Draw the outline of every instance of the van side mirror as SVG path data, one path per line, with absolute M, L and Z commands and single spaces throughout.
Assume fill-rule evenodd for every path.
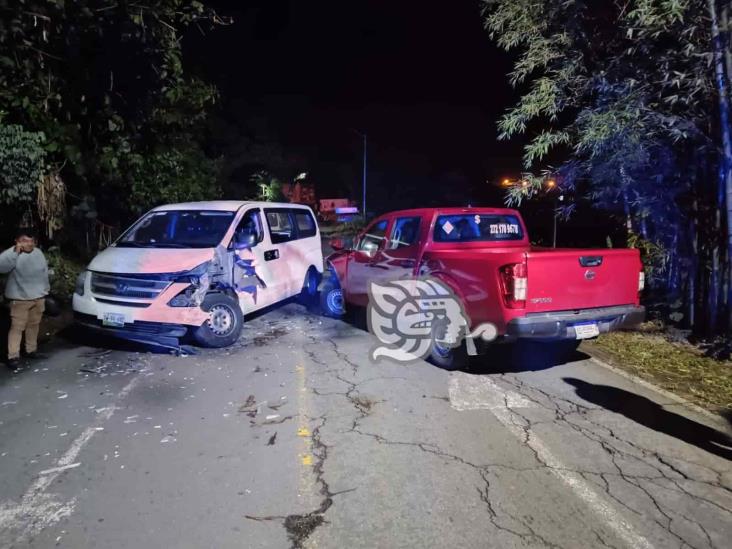
M 331 248 L 335 251 L 340 251 L 346 248 L 342 238 L 332 238 L 329 243 Z
M 250 249 L 254 247 L 256 243 L 256 235 L 249 233 L 240 233 L 235 235 L 233 243 L 233 249 L 238 250 Z

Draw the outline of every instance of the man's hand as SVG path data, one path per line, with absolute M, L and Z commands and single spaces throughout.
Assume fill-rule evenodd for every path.
M 23 247 L 20 243 L 16 242 L 14 249 L 15 253 L 20 254 L 24 252 Z

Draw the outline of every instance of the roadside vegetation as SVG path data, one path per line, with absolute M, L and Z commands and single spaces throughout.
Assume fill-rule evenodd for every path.
M 645 262 L 647 286 L 658 318 L 707 337 L 730 333 L 732 322 L 731 264 L 732 246 L 732 124 L 729 117 L 732 100 L 732 12 L 728 2 L 697 2 L 650 0 L 599 3 L 583 0 L 570 2 L 498 0 L 484 0 L 484 23 L 495 44 L 514 55 L 513 71 L 507 76 L 520 97 L 498 122 L 499 139 L 521 138 L 525 142 L 522 177 L 506 187 L 509 205 L 549 193 L 564 198 L 557 209 L 560 216 L 572 216 L 581 201 L 614 216 L 618 227 L 624 227 L 627 241 L 616 244 L 639 248 Z
M 656 325 L 646 322 L 638 332 L 616 332 L 603 335 L 595 341 L 583 343 L 583 347 L 599 358 L 622 370 L 639 377 L 682 397 L 708 410 L 719 413 L 729 413 L 732 409 L 732 360 L 720 360 L 705 355 L 706 351 L 682 339 L 674 339 Z

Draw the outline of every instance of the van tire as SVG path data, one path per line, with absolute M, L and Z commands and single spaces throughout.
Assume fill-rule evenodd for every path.
M 202 347 L 215 348 L 228 347 L 237 341 L 241 333 L 244 320 L 238 301 L 231 296 L 221 293 L 215 293 L 206 295 L 201 307 L 204 311 L 212 313 L 211 319 L 207 320 L 204 324 L 194 330 L 193 335 L 194 340 Z
M 298 297 L 300 302 L 305 305 L 317 304 L 318 287 L 320 282 L 320 275 L 316 269 L 311 266 L 306 273 L 301 292 Z
M 345 300 L 341 287 L 331 281 L 324 284 L 320 292 L 320 305 L 322 314 L 329 317 L 336 318 L 342 318 L 345 314 Z

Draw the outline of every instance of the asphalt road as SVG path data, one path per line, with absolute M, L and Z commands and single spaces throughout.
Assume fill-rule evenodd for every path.
M 689 411 L 672 400 L 623 378 L 578 352 L 567 362 L 555 364 L 540 356 L 511 362 L 508 351 L 498 350 L 473 364 L 478 373 L 446 372 L 427 364 L 370 363 L 371 335 L 345 322 L 322 318 L 294 303 L 249 320 L 237 346 L 185 358 L 60 344 L 50 359 L 17 373 L 0 372 L 0 547 L 139 548 L 436 547 L 693 548 L 729 547 L 732 534 L 732 452 L 723 447 L 725 426 Z

